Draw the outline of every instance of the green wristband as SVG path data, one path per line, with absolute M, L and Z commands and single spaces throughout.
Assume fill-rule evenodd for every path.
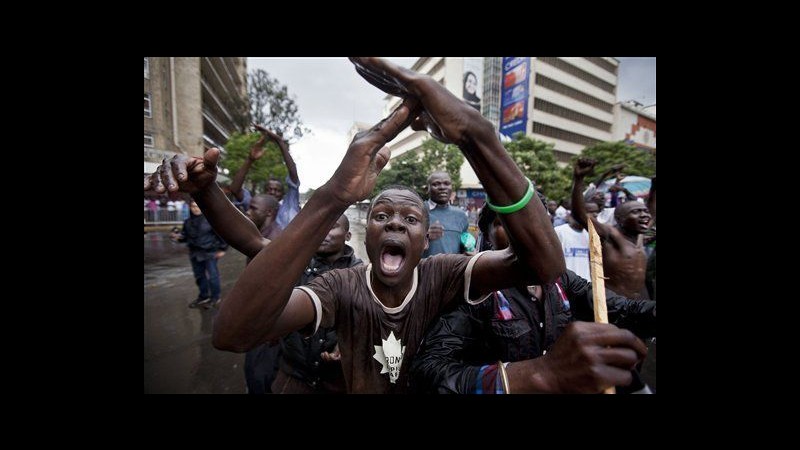
M 534 189 L 533 184 L 529 178 L 528 181 L 529 185 L 527 191 L 523 198 L 517 202 L 511 205 L 505 206 L 497 206 L 490 203 L 488 195 L 487 194 L 486 200 L 486 204 L 494 211 L 501 214 L 509 214 L 518 211 L 522 209 L 527 205 L 534 194 Z

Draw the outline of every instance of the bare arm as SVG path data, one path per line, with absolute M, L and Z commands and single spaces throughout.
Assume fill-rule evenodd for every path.
M 245 198 L 242 189 L 245 178 L 255 160 L 259 158 L 264 153 L 263 146 L 266 140 L 266 136 L 262 135 L 260 139 L 254 145 L 251 149 L 248 157 L 234 176 L 231 183 L 230 190 L 236 197 L 240 202 Z M 258 154 L 259 156 L 254 158 L 253 154 Z
M 571 215 L 584 229 L 588 229 L 588 224 L 589 216 L 586 211 L 585 202 L 583 194 L 583 185 L 585 176 L 591 173 L 597 161 L 587 158 L 579 158 L 575 165 L 573 174 L 572 205 Z M 590 217 L 600 237 L 607 238 L 610 233 L 609 226 L 601 223 L 593 217 Z
M 220 150 L 213 148 L 206 152 L 202 158 L 176 155 L 168 163 L 165 159 L 152 175 L 145 177 L 145 191 L 153 187 L 158 193 L 179 191 L 191 194 L 218 235 L 231 246 L 252 259 L 269 241 L 263 238 L 255 225 L 230 202 L 216 183 L 217 163 Z
M 404 101 L 391 115 L 367 131 L 356 135 L 340 165 L 330 180 L 319 189 L 277 239 L 271 242 L 269 252 L 260 252 L 246 268 L 222 305 L 214 325 L 213 344 L 218 349 L 240 352 L 245 351 L 267 340 L 276 338 L 311 323 L 316 315 L 307 293 L 293 290 L 294 284 L 334 223 L 349 205 L 368 196 L 375 184 L 378 175 L 389 159 L 389 150 L 383 146 L 410 123 L 415 114 L 416 101 Z
M 619 174 L 624 168 L 626 164 L 617 164 L 608 169 L 608 170 L 599 176 L 595 182 L 594 181 L 595 186 L 598 186 L 604 181 L 612 176 Z
M 290 153 L 288 143 L 280 136 L 268 129 L 258 124 L 254 124 L 257 129 L 276 142 L 280 149 L 285 163 L 287 167 L 290 178 L 296 185 L 300 183 L 297 171 L 296 165 Z
M 651 215 L 651 224 L 655 224 L 656 220 L 656 177 L 655 174 L 651 180 L 651 186 L 648 197 L 647 203 L 648 209 Z
M 528 190 L 528 181 L 511 158 L 496 136 L 493 126 L 474 109 L 427 75 L 419 74 L 378 58 L 351 58 L 360 74 L 371 83 L 388 93 L 420 99 L 424 110 L 411 126 L 417 130 L 426 129 L 438 140 L 457 144 L 476 173 L 494 204 L 509 205 L 521 200 Z M 566 269 L 560 243 L 554 231 L 544 205 L 534 199 L 517 212 L 500 215 L 515 251 L 511 259 L 500 251 L 495 257 L 487 255 L 480 258 L 473 269 L 471 291 L 475 294 L 485 293 L 516 283 L 538 284 L 550 282 Z

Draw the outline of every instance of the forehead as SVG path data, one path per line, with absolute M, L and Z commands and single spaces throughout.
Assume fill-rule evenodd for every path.
M 599 206 L 596 204 L 598 203 L 590 202 L 585 204 L 585 208 L 587 211 L 594 212 L 598 212 L 599 210 Z
M 645 204 L 636 201 L 630 201 L 623 203 L 623 204 L 620 208 L 624 214 L 629 214 L 635 212 L 649 211 Z
M 431 174 L 429 178 L 429 183 L 433 183 L 439 181 L 451 181 L 449 174 L 441 172 L 437 172 L 432 174 Z
M 385 205 L 394 207 L 399 206 L 411 206 L 423 210 L 423 205 L 421 201 L 417 196 L 410 192 L 405 190 L 391 189 L 381 192 L 375 199 L 373 203 L 373 207 L 377 207 L 380 205 Z

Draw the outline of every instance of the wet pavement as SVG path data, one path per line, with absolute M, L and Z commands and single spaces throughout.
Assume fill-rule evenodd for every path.
M 243 370 L 244 355 L 216 350 L 211 344 L 212 322 L 217 312 L 217 308 L 205 308 L 190 309 L 187 305 L 198 296 L 198 289 L 194 281 L 186 245 L 170 242 L 168 232 L 152 231 L 144 235 L 144 393 L 202 394 L 217 394 L 221 393 L 240 394 L 247 393 Z M 219 263 L 223 301 L 245 267 L 246 257 L 230 247 Z M 354 215 L 351 225 L 352 236 L 348 244 L 354 247 L 357 256 L 367 261 L 364 246 L 364 227 Z
M 149 232 L 144 239 L 144 393 L 159 393 L 201 394 L 210 393 L 246 393 L 243 371 L 244 355 L 216 350 L 211 343 L 212 321 L 217 310 L 213 308 L 188 309 L 188 304 L 197 297 L 199 291 L 193 277 L 186 245 L 170 242 L 167 232 Z M 222 299 L 229 292 L 244 267 L 246 258 L 237 251 L 229 249 L 219 263 L 222 287 Z

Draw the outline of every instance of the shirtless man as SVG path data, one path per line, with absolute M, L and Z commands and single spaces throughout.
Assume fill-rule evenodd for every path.
M 625 297 L 633 299 L 648 299 L 645 282 L 646 256 L 640 235 L 646 231 L 651 217 L 646 205 L 637 201 L 628 201 L 616 207 L 614 215 L 616 222 L 613 226 L 601 223 L 593 215 L 591 219 L 603 244 L 603 269 L 606 279 L 606 287 Z M 572 193 L 572 216 L 581 226 L 588 229 L 587 214 L 584 198 L 582 194 L 584 178 L 593 171 L 596 161 L 588 158 L 579 158 L 574 168 L 574 181 Z

